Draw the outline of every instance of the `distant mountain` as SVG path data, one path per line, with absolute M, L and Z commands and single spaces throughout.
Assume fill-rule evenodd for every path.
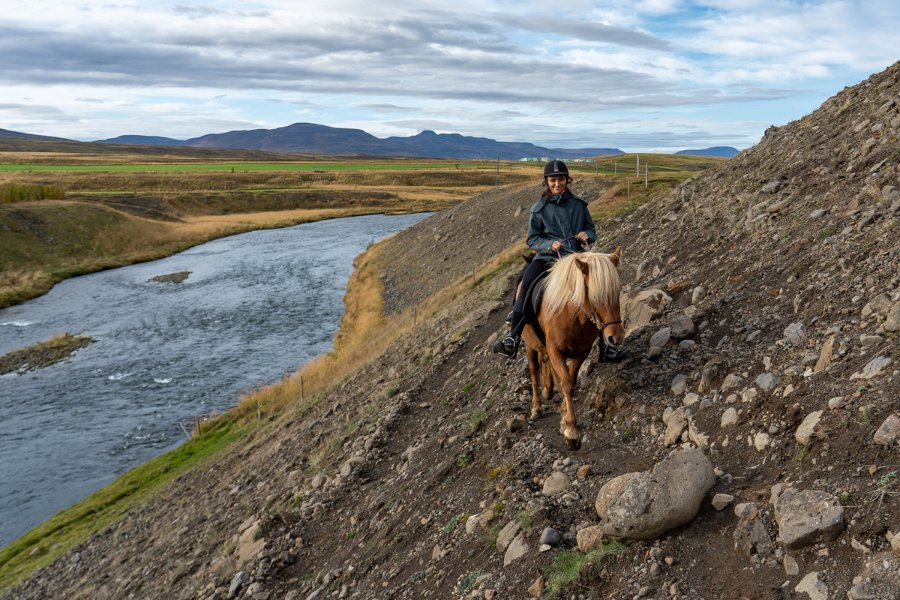
M 739 150 L 733 147 L 727 146 L 717 146 L 703 149 L 689 149 L 676 152 L 676 154 L 703 156 L 727 157 L 729 158 L 738 154 Z
M 220 134 L 210 134 L 187 140 L 188 145 L 200 147 L 238 148 L 282 152 L 296 152 L 321 154 L 420 157 L 462 159 L 493 159 L 516 160 L 529 157 L 575 158 L 592 156 L 622 154 L 621 150 L 613 148 L 555 149 L 540 147 L 529 143 L 501 142 L 488 138 L 473 137 L 456 134 L 437 134 L 432 131 L 424 131 L 414 136 L 378 138 L 360 129 L 337 128 L 309 123 L 296 123 L 282 128 L 233 131 Z
M 11 138 L 20 139 L 39 140 L 62 141 L 72 141 L 65 138 L 38 135 L 25 133 L 3 129 L 0 129 L 0 138 Z
M 113 138 L 95 141 L 98 143 L 126 144 L 132 145 L 169 146 L 186 146 L 189 144 L 185 141 L 166 137 L 156 136 L 132 135 L 124 135 Z

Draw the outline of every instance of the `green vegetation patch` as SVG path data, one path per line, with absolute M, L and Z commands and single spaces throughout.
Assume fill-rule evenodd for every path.
M 583 573 L 589 568 L 601 562 L 605 557 L 622 553 L 626 549 L 623 545 L 613 542 L 604 542 L 601 547 L 585 554 L 577 550 L 565 551 L 558 554 L 546 578 L 548 584 L 546 592 L 550 598 L 561 594 L 571 585 L 577 582 Z
M 173 273 L 161 275 L 150 278 L 149 282 L 164 283 L 172 283 L 179 284 L 185 281 L 191 273 L 190 271 L 182 271 Z
M 433 170 L 438 169 L 465 170 L 489 168 L 497 163 L 476 162 L 442 163 L 366 162 L 304 163 L 300 162 L 231 162 L 227 163 L 204 163 L 176 164 L 166 163 L 134 164 L 52 165 L 31 163 L 27 164 L 0 164 L 0 172 L 123 172 L 127 173 L 142 172 L 182 172 L 187 173 L 210 172 L 229 172 L 233 173 L 263 171 L 310 171 L 315 172 L 381 170 Z
M 172 451 L 129 471 L 112 483 L 75 505 L 59 513 L 48 521 L 22 536 L 0 551 L 0 589 L 21 582 L 34 571 L 47 565 L 95 533 L 121 518 L 139 502 L 146 500 L 183 472 L 200 464 L 214 454 L 230 445 L 249 432 L 226 422 L 221 428 L 191 440 Z
M 8 353 L 0 357 L 0 375 L 15 372 L 24 372 L 46 367 L 66 359 L 79 349 L 92 343 L 92 338 L 85 336 L 76 336 L 66 333 L 28 347 Z

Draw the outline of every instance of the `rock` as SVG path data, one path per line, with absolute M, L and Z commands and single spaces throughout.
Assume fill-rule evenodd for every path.
M 503 563 L 505 567 L 525 555 L 529 549 L 529 547 L 525 540 L 524 533 L 520 533 L 508 546 L 504 555 L 504 559 Z
M 592 474 L 592 467 L 588 464 L 580 466 L 577 472 L 577 477 L 579 481 L 583 481 Z
M 873 441 L 878 444 L 890 447 L 895 443 L 900 433 L 900 417 L 896 412 L 887 417 L 875 433 L 873 437 Z
M 819 542 L 826 542 L 834 540 L 844 528 L 843 508 L 834 496 L 825 492 L 810 490 L 799 491 L 790 489 L 781 494 L 775 504 L 775 519 L 778 525 L 780 541 L 789 549 L 797 549 Z
M 233 577 L 229 585 L 228 595 L 232 597 L 236 595 L 240 588 L 247 584 L 250 579 L 250 575 L 243 571 L 238 571 Z
M 603 526 L 590 526 L 579 529 L 576 535 L 578 549 L 583 553 L 587 553 L 601 546 L 604 535 Z
M 671 334 L 676 340 L 681 340 L 692 337 L 696 330 L 693 320 L 688 315 L 678 315 L 673 320 L 671 327 Z
M 701 393 L 706 393 L 714 390 L 718 384 L 722 377 L 723 365 L 719 359 L 712 359 L 705 364 L 701 374 L 701 379 L 697 389 Z
M 859 585 L 858 593 L 869 594 L 866 596 L 859 596 L 860 598 L 895 599 L 900 598 L 900 558 L 889 552 L 879 552 L 867 555 L 862 569 L 857 577 L 853 579 L 853 583 Z
M 704 449 L 709 447 L 709 437 L 701 432 L 696 425 L 693 419 L 689 417 L 688 422 L 688 438 L 699 448 Z
M 521 525 L 517 518 L 508 522 L 499 533 L 496 542 L 496 549 L 500 552 L 505 552 L 512 541 L 521 529 Z
M 560 545 L 562 540 L 559 531 L 550 527 L 548 527 L 543 530 L 540 540 L 540 544 L 546 544 L 552 547 L 556 547 Z
M 896 332 L 900 331 L 900 302 L 895 302 L 888 312 L 886 319 L 882 326 L 887 332 Z
M 560 493 L 566 490 L 571 484 L 569 477 L 564 473 L 560 471 L 555 471 L 545 480 L 542 491 L 542 495 L 550 497 Z
M 539 576 L 531 585 L 527 590 L 530 596 L 537 598 L 540 597 L 543 592 L 543 585 L 544 581 L 542 576 Z
M 628 322 L 628 333 L 637 329 L 649 323 L 656 317 L 663 313 L 672 300 L 664 291 L 656 289 L 648 289 L 626 295 L 622 298 L 621 305 L 623 321 Z
M 310 484 L 313 489 L 319 489 L 323 487 L 328 480 L 327 476 L 321 473 L 320 473 L 315 476 L 311 480 Z
M 815 411 L 806 416 L 801 424 L 795 432 L 795 439 L 801 446 L 808 446 L 813 436 L 818 433 L 818 427 L 823 411 L 819 410 L 820 411 Z
M 596 498 L 595 507 L 601 522 L 599 526 L 604 534 L 614 537 L 628 539 L 653 539 L 670 529 L 680 526 L 692 520 L 699 510 L 703 498 L 716 481 L 713 466 L 701 450 L 692 448 L 676 451 L 655 466 L 651 471 L 626 474 L 615 478 L 602 487 Z
M 738 423 L 738 415 L 737 411 L 734 407 L 730 407 L 726 409 L 721 418 L 721 427 L 723 428 L 733 426 Z
M 797 585 L 794 589 L 795 592 L 808 594 L 810 600 L 828 600 L 828 590 L 824 583 L 818 579 L 818 572 L 811 572 L 804 577 Z
M 850 376 L 850 380 L 864 379 L 866 380 L 871 379 L 879 375 L 885 367 L 892 363 L 891 358 L 883 356 L 880 356 L 873 359 L 860 371 Z
M 689 393 L 684 396 L 683 401 L 683 406 L 687 407 L 697 403 L 700 399 L 699 395 L 695 393 Z
M 739 375 L 735 374 L 728 374 L 725 378 L 722 384 L 720 391 L 725 392 L 732 389 L 738 388 L 743 383 L 743 379 Z
M 705 288 L 701 286 L 697 286 L 692 290 L 691 304 L 694 305 L 699 304 L 705 298 L 707 293 Z
M 727 494 L 722 493 L 718 493 L 713 497 L 712 502 L 713 507 L 718 511 L 721 511 L 734 501 L 734 496 Z
M 735 548 L 740 550 L 749 557 L 756 555 L 762 557 L 768 557 L 774 553 L 775 546 L 768 532 L 764 515 L 754 503 L 742 503 L 735 506 L 734 511 L 739 520 L 733 533 L 733 539 L 735 543 Z
M 790 577 L 795 576 L 799 574 L 799 566 L 797 562 L 794 558 L 789 555 L 785 555 L 783 561 L 783 566 L 786 574 Z
M 834 337 L 829 337 L 824 343 L 821 349 L 819 358 L 813 369 L 813 373 L 818 373 L 826 370 L 831 365 L 834 348 Z
M 670 385 L 670 389 L 675 396 L 680 396 L 686 392 L 687 388 L 687 376 L 682 374 L 677 374 L 673 379 Z
M 240 534 L 238 545 L 238 565 L 240 565 L 257 555 L 264 549 L 266 542 L 264 538 L 260 537 L 261 529 L 261 525 L 259 521 L 255 521 Z
M 891 540 L 891 551 L 896 557 L 900 558 L 900 532 L 894 534 Z
M 778 377 L 773 373 L 766 372 L 768 373 L 763 373 L 758 376 L 755 381 L 755 385 L 764 392 L 770 392 L 774 389 L 778 382 Z
M 649 341 L 649 346 L 663 348 L 669 341 L 671 337 L 671 327 L 662 327 L 652 335 Z
M 801 348 L 805 343 L 807 339 L 807 332 L 803 322 L 797 322 L 789 325 L 783 332 L 784 340 L 793 348 Z
M 687 423 L 683 408 L 678 408 L 672 412 L 667 421 L 667 426 L 663 441 L 664 446 L 668 447 L 676 443 L 681 437 Z
M 766 450 L 769 446 L 771 442 L 769 434 L 764 432 L 759 432 L 754 436 L 753 440 L 753 444 L 756 450 L 761 452 Z
M 663 351 L 661 347 L 652 346 L 648 348 L 646 355 L 647 359 L 654 359 L 658 358 L 662 355 Z

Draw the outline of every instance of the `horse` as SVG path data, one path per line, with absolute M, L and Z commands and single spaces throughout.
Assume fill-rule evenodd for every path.
M 554 375 L 562 391 L 560 430 L 570 451 L 577 451 L 581 445 L 581 435 L 576 424 L 573 396 L 580 367 L 589 354 L 597 337 L 602 334 L 607 345 L 619 346 L 624 338 L 624 329 L 621 321 L 619 299 L 621 286 L 618 271 L 621 249 L 619 245 L 613 254 L 586 252 L 567 255 L 554 263 L 547 278 L 542 302 L 536 317 L 537 324 L 543 333 L 543 338 L 531 322 L 525 325 L 522 336 L 528 361 L 533 391 L 531 419 L 541 417 L 542 409 L 539 389 L 543 380 L 544 400 L 549 401 L 553 395 Z

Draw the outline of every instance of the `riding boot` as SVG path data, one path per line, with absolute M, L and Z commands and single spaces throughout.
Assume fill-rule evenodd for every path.
M 521 331 L 524 325 L 522 312 L 513 311 L 507 320 L 510 324 L 510 332 L 503 340 L 499 340 L 493 344 L 492 348 L 493 352 L 502 354 L 510 358 L 515 357 L 521 338 Z

